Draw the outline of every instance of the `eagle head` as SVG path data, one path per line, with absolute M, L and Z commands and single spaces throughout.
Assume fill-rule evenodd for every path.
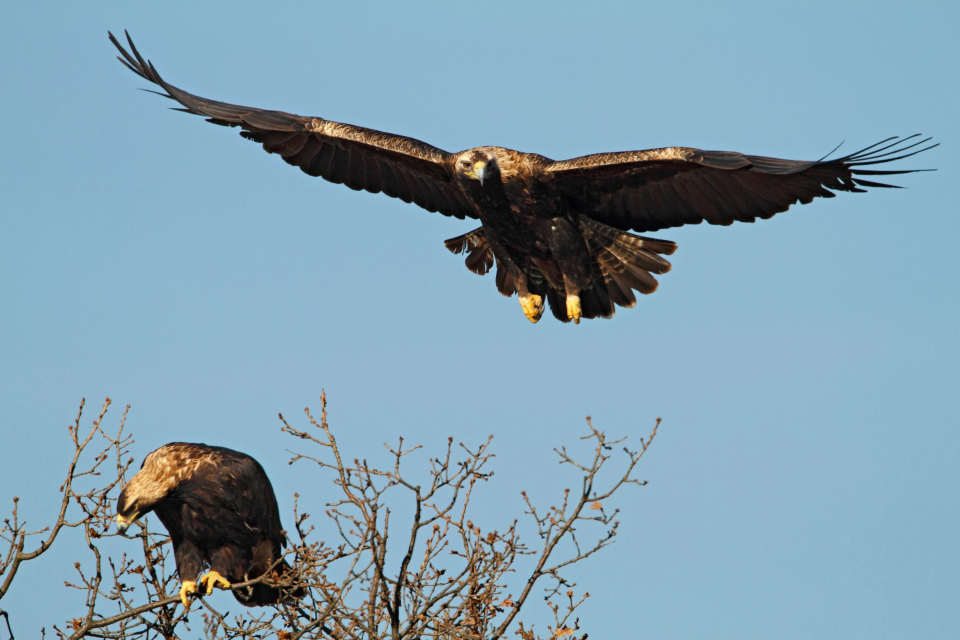
M 463 152 L 456 158 L 455 167 L 458 174 L 466 178 L 479 181 L 482 187 L 485 181 L 499 175 L 499 168 L 496 154 L 485 148 L 475 148 Z
M 122 534 L 125 534 L 127 529 L 142 515 L 143 515 L 139 508 L 139 501 L 132 490 L 131 483 L 128 483 L 121 492 L 117 502 L 117 515 L 116 519 L 118 531 Z
M 173 492 L 179 479 L 175 466 L 180 460 L 170 452 L 180 443 L 175 443 L 171 445 L 167 445 L 153 452 L 146 457 L 140 471 L 124 486 L 117 500 L 117 514 L 116 519 L 118 531 L 122 534 L 137 520 L 151 511 Z

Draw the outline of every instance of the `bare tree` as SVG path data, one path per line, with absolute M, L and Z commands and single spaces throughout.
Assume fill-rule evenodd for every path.
M 6 595 L 22 564 L 43 555 L 67 528 L 83 531 L 89 557 L 74 564 L 75 578 L 66 585 L 85 594 L 85 607 L 72 618 L 51 628 L 58 638 L 174 638 L 192 632 L 198 617 L 205 637 L 212 639 L 277 637 L 281 640 L 324 638 L 363 640 L 436 638 L 494 640 L 513 632 L 525 640 L 586 636 L 575 613 L 588 596 L 565 578 L 566 570 L 613 543 L 618 530 L 618 510 L 607 511 L 603 504 L 626 484 L 646 484 L 633 478 L 636 466 L 656 435 L 659 419 L 648 437 L 631 450 L 624 439 L 611 440 L 587 418 L 587 456 L 556 448 L 560 464 L 574 468 L 581 479 L 578 489 L 565 489 L 557 506 L 539 508 L 521 491 L 527 510 L 499 529 L 484 530 L 471 519 L 471 500 L 493 475 L 489 470 L 491 437 L 471 447 L 449 438 L 439 453 L 418 468 L 408 461 L 422 448 L 399 442 L 388 449 L 390 464 L 381 469 L 362 459 L 345 459 L 327 419 L 325 394 L 318 421 L 307 408 L 304 427 L 294 427 L 281 415 L 282 431 L 309 449 L 293 452 L 290 464 L 311 465 L 336 488 L 320 524 L 301 510 L 295 494 L 293 543 L 285 558 L 294 568 L 279 579 L 274 572 L 232 587 L 240 589 L 265 580 L 282 588 L 307 587 L 307 597 L 227 615 L 201 596 L 187 608 L 182 607 L 168 536 L 145 519 L 139 523 L 136 550 L 116 544 L 115 500 L 129 473 L 131 436 L 125 431 L 128 406 L 115 432 L 104 430 L 103 422 L 111 401 L 107 399 L 85 438 L 80 436 L 83 404 L 69 430 L 75 449 L 63 486 L 59 512 L 55 524 L 32 532 L 22 517 L 17 497 L 0 533 L 8 547 L 0 563 L 0 601 Z M 542 593 L 553 621 L 540 633 L 520 618 L 521 612 L 536 592 Z M 518 519 L 527 518 L 539 536 L 535 544 L 521 542 Z M 618 447 L 624 452 L 619 471 L 601 474 Z M 0 609 L 9 637 L 14 638 L 8 613 Z

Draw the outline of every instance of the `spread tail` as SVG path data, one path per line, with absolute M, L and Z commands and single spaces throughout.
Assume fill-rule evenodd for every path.
M 635 291 L 645 294 L 654 293 L 659 283 L 653 274 L 667 273 L 671 268 L 670 262 L 660 256 L 673 254 L 677 247 L 676 243 L 639 236 L 612 228 L 587 218 L 581 218 L 581 230 L 595 260 L 595 273 L 599 269 L 600 281 L 610 300 L 621 307 L 632 308 L 636 303 Z M 593 279 L 598 280 L 596 273 Z
M 583 216 L 580 220 L 580 230 L 590 251 L 593 286 L 579 291 L 582 318 L 611 318 L 617 305 L 628 308 L 636 306 L 635 290 L 645 295 L 657 290 L 658 282 L 653 274 L 667 273 L 672 267 L 663 256 L 673 254 L 678 246 L 673 242 L 643 237 L 613 228 Z M 497 260 L 487 240 L 484 228 L 480 227 L 466 234 L 445 241 L 445 246 L 455 254 L 466 253 L 465 263 L 468 269 L 480 275 L 488 273 L 496 264 L 496 285 L 501 294 L 508 297 L 518 292 L 516 283 L 504 264 Z M 524 266 L 527 283 L 531 293 L 545 297 L 554 316 L 562 322 L 569 322 L 567 296 L 563 284 L 563 276 L 553 262 L 532 258 Z

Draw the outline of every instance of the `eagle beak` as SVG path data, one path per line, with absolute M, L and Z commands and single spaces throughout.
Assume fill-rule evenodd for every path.
M 479 181 L 482 187 L 485 178 L 487 174 L 487 164 L 481 161 L 474 164 L 474 174 Z
M 122 515 L 118 514 L 116 518 L 118 532 L 125 535 L 129 527 L 135 522 L 137 518 L 137 513 L 131 518 L 126 518 Z

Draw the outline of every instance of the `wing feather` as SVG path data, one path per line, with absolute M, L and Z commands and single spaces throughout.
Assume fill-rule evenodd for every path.
M 863 192 L 866 187 L 895 187 L 857 176 L 899 175 L 923 170 L 878 170 L 861 168 L 904 159 L 938 146 L 915 136 L 889 138 L 852 154 L 831 160 L 799 161 L 721 151 L 709 151 L 680 147 L 590 155 L 563 161 L 544 163 L 541 173 L 549 177 L 549 184 L 563 193 L 574 208 L 586 216 L 618 229 L 645 232 L 702 222 L 723 225 L 769 218 L 798 202 L 805 204 L 819 197 L 834 197 L 833 191 Z
M 277 501 L 270 481 L 262 467 L 256 460 L 245 454 L 221 447 L 209 447 L 214 451 L 217 470 L 217 480 L 221 488 L 223 498 L 229 501 L 233 508 L 251 530 L 258 531 L 273 541 L 278 549 L 286 545 L 286 537 L 282 528 Z
M 280 155 L 287 163 L 299 167 L 307 174 L 345 185 L 352 189 L 385 194 L 442 214 L 459 218 L 478 217 L 453 180 L 450 168 L 451 154 L 416 139 L 317 118 L 214 101 L 191 94 L 164 81 L 151 63 L 142 57 L 127 34 L 129 53 L 111 33 L 109 38 L 122 54 L 118 59 L 134 73 L 163 89 L 165 93 L 155 92 L 182 105 L 178 110 L 205 117 L 214 124 L 241 128 L 244 137 L 262 144 L 266 151 Z

